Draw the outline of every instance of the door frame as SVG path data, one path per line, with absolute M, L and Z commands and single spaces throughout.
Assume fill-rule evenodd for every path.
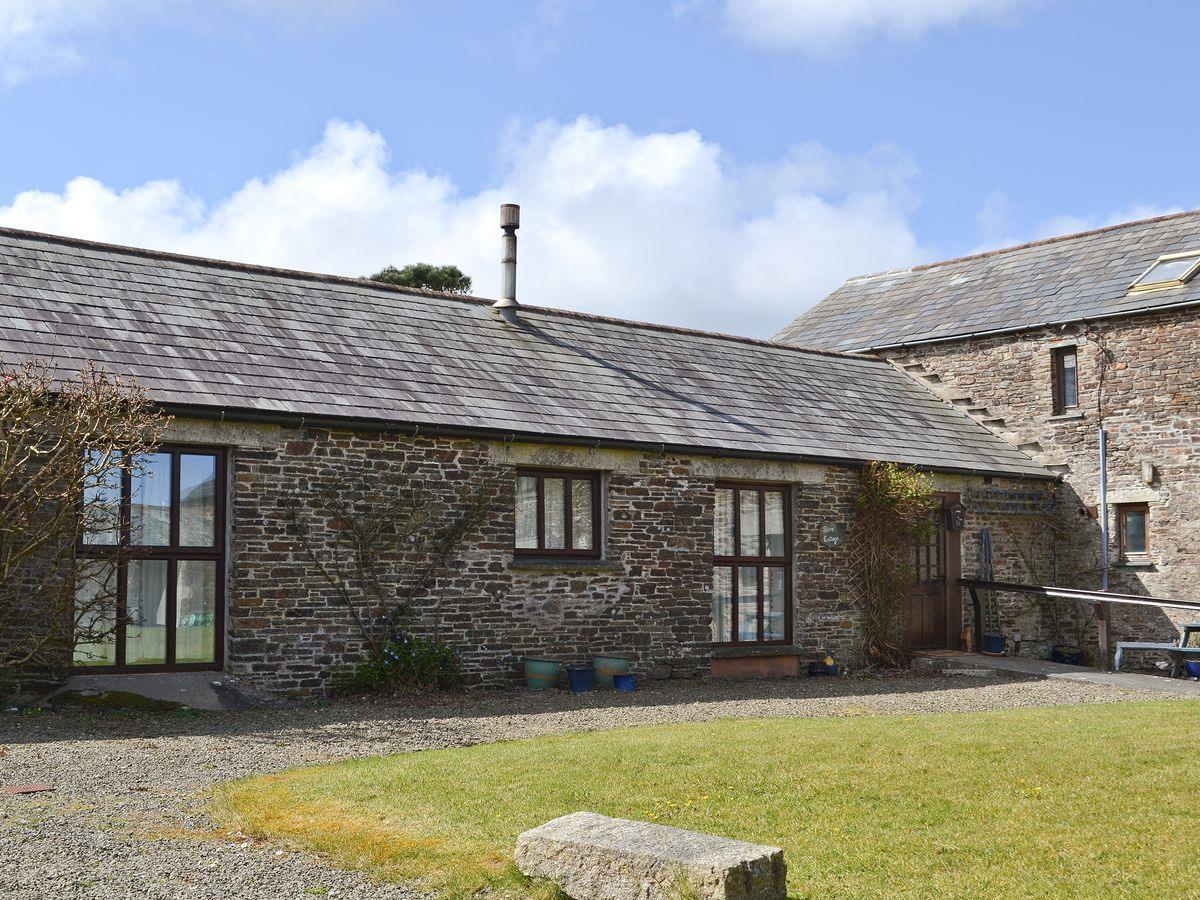
M 938 492 L 937 496 L 941 498 L 942 504 L 940 513 L 942 517 L 943 551 L 945 563 L 945 577 L 943 589 L 946 617 L 946 633 L 944 649 L 955 650 L 961 649 L 961 634 L 964 626 L 963 619 L 962 586 L 958 583 L 961 576 L 961 542 L 962 531 L 952 531 L 946 526 L 949 506 L 962 500 L 959 492 Z

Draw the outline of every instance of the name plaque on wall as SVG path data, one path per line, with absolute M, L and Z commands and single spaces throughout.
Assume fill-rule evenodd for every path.
M 831 549 L 837 549 L 843 546 L 845 542 L 845 528 L 843 524 L 831 522 L 821 523 L 819 534 L 819 539 L 821 544 L 825 547 Z

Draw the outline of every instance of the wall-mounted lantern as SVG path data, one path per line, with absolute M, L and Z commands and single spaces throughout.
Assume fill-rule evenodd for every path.
M 945 512 L 946 528 L 952 532 L 959 532 L 963 530 L 965 526 L 966 514 L 966 507 L 961 501 L 956 501 L 947 505 Z

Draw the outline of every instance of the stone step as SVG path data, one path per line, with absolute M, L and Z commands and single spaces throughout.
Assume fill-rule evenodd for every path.
M 518 869 L 529 877 L 549 879 L 573 900 L 604 900 L 684 897 L 711 900 L 786 900 L 786 865 L 781 849 L 644 822 L 612 818 L 591 812 L 577 812 L 553 820 L 518 836 L 515 856 Z
M 1043 452 L 1043 448 L 1038 441 L 1026 441 L 1017 445 L 1018 449 L 1030 453 L 1039 453 Z
M 987 678 L 996 676 L 997 670 L 993 668 L 965 661 L 963 657 L 953 656 L 915 656 L 910 663 L 910 669 L 920 673 L 943 675 L 949 677 L 976 677 Z
M 980 423 L 990 428 L 997 428 L 995 429 L 1003 428 L 1006 424 L 1006 420 L 1001 417 L 982 418 Z

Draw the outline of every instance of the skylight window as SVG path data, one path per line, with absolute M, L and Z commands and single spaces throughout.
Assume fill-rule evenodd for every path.
M 1192 251 L 1187 253 L 1171 254 L 1159 257 L 1130 287 L 1131 291 L 1154 290 L 1179 286 L 1190 280 L 1200 268 L 1200 251 Z

